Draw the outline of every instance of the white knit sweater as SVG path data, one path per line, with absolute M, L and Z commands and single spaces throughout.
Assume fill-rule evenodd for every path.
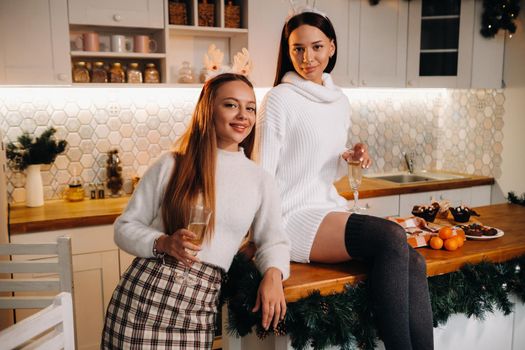
M 228 270 L 235 254 L 249 229 L 253 227 L 253 239 L 257 247 L 255 262 L 262 274 L 270 267 L 276 267 L 282 272 L 284 280 L 289 277 L 290 244 L 283 228 L 280 210 L 280 200 L 272 177 L 245 156 L 242 150 L 238 152 L 229 152 L 218 149 L 216 176 L 216 194 L 215 225 L 213 237 L 210 241 L 203 243 L 203 248 L 197 255 L 200 260 Z M 115 242 L 120 248 L 133 255 L 146 258 L 153 257 L 152 247 L 155 239 L 164 234 L 161 212 L 162 196 L 174 166 L 174 156 L 168 152 L 146 171 L 122 215 L 115 222 Z
M 347 201 L 337 193 L 333 183 L 342 173 L 341 154 L 345 149 L 350 121 L 348 100 L 341 90 L 333 82 L 329 74 L 323 74 L 323 85 L 307 81 L 294 72 L 289 72 L 282 78 L 282 83 L 271 89 L 265 97 L 260 110 L 258 125 L 260 138 L 260 164 L 269 172 L 274 175 L 280 192 L 285 229 L 290 238 L 292 245 L 291 259 L 295 262 L 309 262 L 310 251 L 318 228 L 322 220 L 329 212 L 344 210 Z

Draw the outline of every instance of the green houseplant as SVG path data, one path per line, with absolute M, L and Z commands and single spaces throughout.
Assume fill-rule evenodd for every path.
M 51 164 L 56 159 L 57 155 L 65 151 L 68 142 L 64 140 L 57 141 L 54 136 L 56 129 L 52 127 L 48 127 L 40 136 L 35 138 L 26 132 L 17 138 L 17 142 L 11 142 L 7 144 L 7 153 L 8 163 L 13 169 L 23 171 L 31 165 L 44 164 Z
M 16 142 L 11 142 L 7 144 L 6 154 L 8 159 L 9 166 L 15 170 L 22 171 L 27 169 L 26 178 L 26 206 L 31 207 L 36 207 L 44 205 L 43 185 L 40 170 L 41 164 L 51 164 L 56 159 L 57 155 L 65 151 L 67 144 L 66 140 L 61 140 L 57 141 L 54 136 L 56 129 L 52 127 L 48 127 L 40 136 L 35 138 L 27 132 L 18 137 Z

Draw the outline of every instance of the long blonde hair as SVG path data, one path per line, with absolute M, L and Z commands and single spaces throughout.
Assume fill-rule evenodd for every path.
M 224 84 L 233 81 L 242 81 L 253 89 L 251 82 L 243 75 L 227 73 L 217 76 L 207 81 L 201 92 L 189 127 L 177 142 L 173 153 L 175 164 L 171 177 L 166 187 L 161 207 L 165 233 L 170 234 L 179 229 L 188 227 L 190 208 L 195 205 L 200 195 L 203 205 L 212 209 L 212 214 L 205 233 L 205 239 L 210 238 L 213 233 L 215 218 L 215 173 L 217 153 L 217 140 L 213 117 L 213 112 L 218 89 Z M 244 153 L 251 159 L 255 141 L 255 127 L 240 145 L 244 149 Z

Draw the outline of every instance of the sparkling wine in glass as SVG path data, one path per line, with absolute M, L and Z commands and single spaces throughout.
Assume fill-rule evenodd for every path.
M 353 213 L 358 213 L 365 209 L 358 206 L 359 193 L 358 189 L 361 184 L 362 180 L 362 170 L 361 161 L 358 161 L 350 159 L 348 162 L 348 178 L 349 184 L 353 192 L 354 202 L 354 206 L 348 210 Z
M 203 243 L 204 237 L 209 220 L 211 216 L 212 210 L 199 204 L 192 207 L 190 213 L 190 218 L 189 223 L 187 229 L 195 234 L 196 238 L 188 241 L 195 245 L 200 245 Z M 184 274 L 182 277 L 182 282 L 190 282 L 188 276 L 191 268 L 185 267 Z M 197 251 L 187 250 L 192 255 L 197 255 Z

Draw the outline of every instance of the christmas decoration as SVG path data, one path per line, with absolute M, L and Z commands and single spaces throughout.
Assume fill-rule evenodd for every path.
M 511 203 L 516 204 L 525 205 L 525 193 L 521 193 L 523 194 L 519 197 L 512 191 L 508 193 L 508 201 Z
M 285 320 L 278 325 L 277 329 L 264 330 L 260 325 L 261 317 L 260 313 L 251 313 L 261 277 L 254 264 L 241 255 L 237 255 L 223 283 L 221 302 L 227 302 L 229 310 L 229 332 L 238 336 L 244 336 L 251 332 L 254 325 L 257 336 L 262 340 L 270 334 L 290 336 L 292 348 L 304 349 L 310 346 L 314 348 L 323 348 L 329 346 L 338 346 L 344 349 L 358 349 L 370 350 L 374 349 L 378 338 L 368 297 L 366 281 L 353 285 L 347 285 L 342 293 L 323 296 L 317 291 L 312 292 L 309 296 L 288 304 Z M 525 263 L 525 256 L 502 263 L 482 262 L 476 265 L 467 264 L 458 271 L 428 278 L 435 327 L 446 323 L 451 314 L 462 313 L 469 317 L 484 318 L 486 313 L 500 310 L 506 315 L 512 312 L 513 305 L 509 300 L 510 293 L 515 295 L 525 304 L 525 271 L 521 268 Z
M 516 32 L 516 25 L 514 22 L 518 15 L 520 10 L 519 0 L 484 0 L 483 3 L 482 26 L 480 33 L 485 37 L 491 38 L 495 36 L 500 29 L 507 30 L 512 34 Z

